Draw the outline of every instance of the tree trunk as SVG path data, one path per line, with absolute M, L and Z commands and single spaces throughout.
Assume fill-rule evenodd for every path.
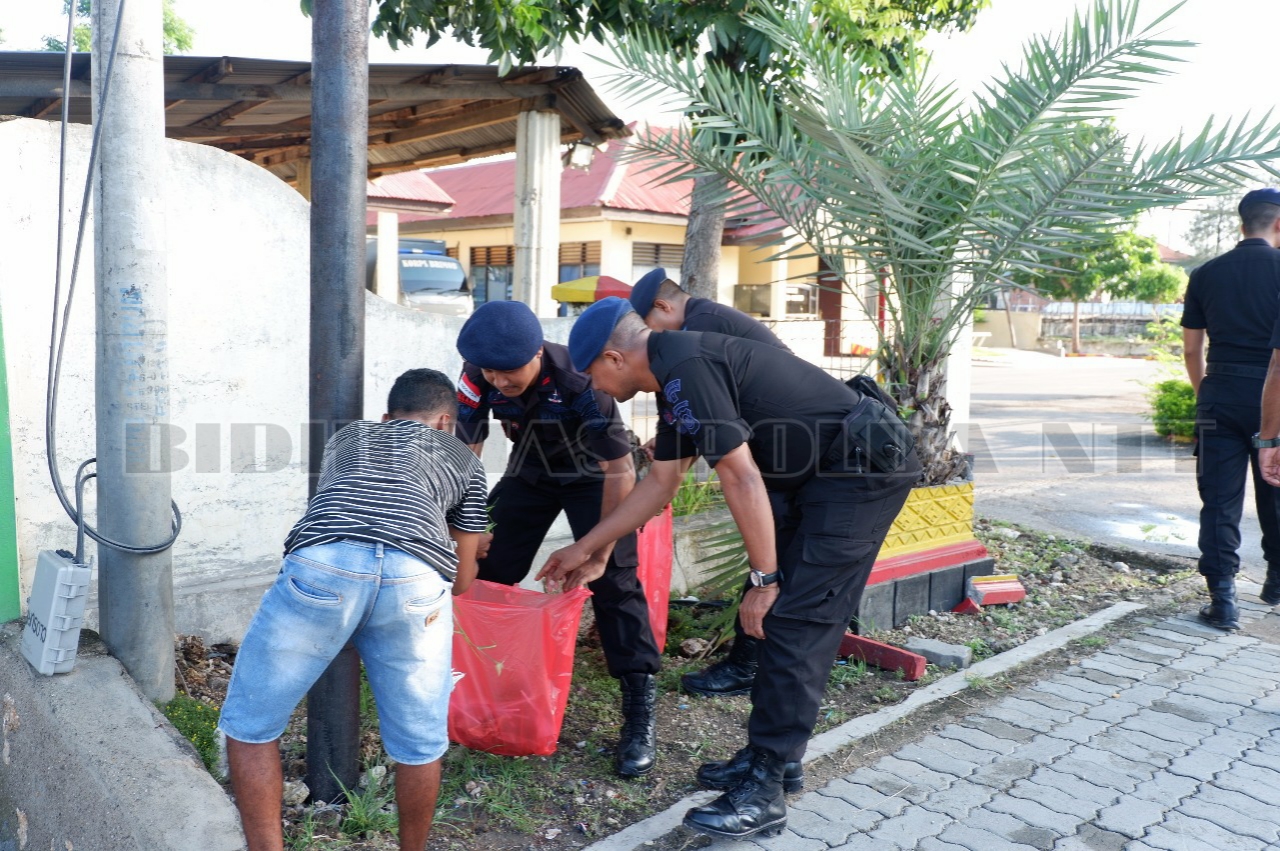
M 1072 340 L 1072 353 L 1078 355 L 1081 353 L 1080 336 L 1080 304 L 1078 301 L 1073 303 Z
M 881 349 L 882 365 L 890 379 L 889 389 L 901 409 L 913 411 L 907 421 L 916 442 L 916 453 L 922 465 L 921 486 L 941 485 L 965 477 L 968 471 L 964 455 L 954 447 L 953 434 L 950 427 L 951 408 L 945 397 L 945 369 L 940 361 L 917 367 L 912 366 L 903 359 L 895 363 L 894 353 Z
M 705 176 L 696 179 L 692 190 L 681 272 L 683 288 L 693 296 L 718 301 L 719 265 L 724 226 L 724 213 L 721 204 L 712 202 L 718 196 L 723 198 L 728 182 L 720 176 Z

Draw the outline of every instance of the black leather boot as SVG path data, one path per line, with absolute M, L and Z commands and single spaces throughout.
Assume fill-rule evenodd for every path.
M 1267 573 L 1260 595 L 1261 601 L 1267 605 L 1274 606 L 1280 603 L 1280 565 L 1274 565 L 1268 564 Z
M 1229 631 L 1239 630 L 1238 613 L 1234 575 L 1206 577 L 1206 583 L 1210 594 L 1211 602 L 1200 609 L 1199 615 L 1200 619 L 1217 628 Z
M 639 777 L 651 771 L 656 761 L 656 721 L 655 717 L 656 681 L 652 674 L 634 673 L 621 677 L 623 723 L 616 755 L 616 772 L 623 777 Z
M 750 769 L 753 753 L 749 746 L 740 750 L 730 759 L 703 764 L 696 773 L 697 780 L 704 788 L 727 790 L 733 787 L 745 777 Z M 803 787 L 804 777 L 802 762 L 785 762 L 781 784 L 785 793 L 799 792 Z
M 725 658 L 700 671 L 682 675 L 681 684 L 686 691 L 705 696 L 730 696 L 750 693 L 756 675 L 758 639 L 740 633 L 735 637 L 730 651 Z
M 686 827 L 708 835 L 734 839 L 742 839 L 757 835 L 772 836 L 779 834 L 786 825 L 786 807 L 783 795 L 782 780 L 785 765 L 783 761 L 758 749 L 752 749 L 749 769 L 741 781 L 724 794 L 707 805 L 689 810 L 683 821 Z

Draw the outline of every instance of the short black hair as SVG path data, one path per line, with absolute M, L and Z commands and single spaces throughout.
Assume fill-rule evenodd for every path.
M 398 377 L 388 395 L 387 410 L 388 414 L 439 414 L 451 412 L 456 405 L 456 389 L 454 384 L 442 371 L 426 368 L 410 369 Z
M 676 299 L 681 295 L 687 295 L 687 292 L 680 287 L 677 283 L 669 279 L 667 279 L 660 285 L 655 297 L 668 301 L 672 301 Z
M 1243 232 L 1247 235 L 1260 234 L 1270 229 L 1272 225 L 1280 214 L 1280 207 L 1275 204 L 1263 202 L 1254 202 L 1240 206 L 1240 213 Z

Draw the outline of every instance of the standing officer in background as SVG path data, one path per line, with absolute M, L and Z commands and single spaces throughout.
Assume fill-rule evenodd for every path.
M 1200 610 L 1200 619 L 1222 630 L 1239 629 L 1234 575 L 1239 571 L 1240 529 L 1247 471 L 1252 467 L 1257 512 L 1262 532 L 1262 550 L 1268 566 L 1261 597 L 1268 606 L 1280 603 L 1280 505 L 1276 490 L 1264 481 L 1255 451 L 1269 443 L 1257 440 L 1262 419 L 1260 399 L 1273 346 L 1280 345 L 1272 336 L 1280 300 L 1280 190 L 1267 188 L 1248 192 L 1238 206 L 1244 238 L 1235 248 L 1197 268 L 1190 277 L 1182 319 L 1185 363 L 1189 379 L 1196 391 L 1197 483 L 1202 502 L 1199 536 L 1199 571 L 1205 578 L 1212 602 Z
M 667 276 L 665 268 L 657 268 L 644 276 L 632 287 L 630 304 L 647 327 L 654 331 L 708 331 L 761 342 L 789 352 L 789 348 L 764 324 L 747 314 L 709 299 L 693 297 Z M 746 634 L 739 619 L 734 625 L 735 634 L 729 653 L 722 659 L 699 671 L 687 673 L 680 678 L 685 691 L 706 696 L 729 696 L 749 693 L 756 675 L 758 639 Z M 652 450 L 652 441 L 645 449 Z
M 744 631 L 761 640 L 748 729 L 748 745 L 730 760 L 701 766 L 698 781 L 727 793 L 686 813 L 685 826 L 715 836 L 734 838 L 776 834 L 787 823 L 783 789 L 798 789 L 802 781 L 800 762 L 813 729 L 839 643 L 857 607 L 880 546 L 921 471 L 902 422 L 882 404 L 864 405 L 855 391 L 817 367 L 772 346 L 709 332 L 652 332 L 624 300 L 609 297 L 588 308 L 576 322 L 568 344 L 574 367 L 590 375 L 594 386 L 624 402 L 642 391 L 658 393 L 660 420 L 653 468 L 628 497 L 578 542 L 553 554 L 539 574 L 577 586 L 600 575 L 591 554 L 642 525 L 673 496 L 685 472 L 699 453 L 715 468 L 750 561 L 750 586 L 739 611 Z M 860 440 L 871 418 L 880 438 Z
M 458 386 L 457 436 L 479 456 L 488 433 L 488 417 L 492 411 L 513 445 L 507 470 L 488 496 L 494 536 L 479 564 L 478 579 L 514 586 L 525 577 L 550 526 L 563 509 L 577 540 L 624 500 L 636 482 L 629 435 L 620 420 L 614 398 L 593 391 L 589 377 L 572 368 L 565 346 L 543 341 L 541 323 L 526 304 L 517 302 L 489 302 L 479 307 L 462 328 L 456 345 L 465 362 Z M 623 722 L 615 765 L 620 776 L 635 777 L 648 773 L 656 761 L 655 700 L 660 657 L 649 622 L 647 602 L 637 576 L 638 558 L 634 533 L 596 547 L 587 557 L 596 574 L 589 586 L 598 631 L 610 675 L 621 680 Z

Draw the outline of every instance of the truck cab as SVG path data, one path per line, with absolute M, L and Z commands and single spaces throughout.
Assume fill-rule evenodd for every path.
M 431 313 L 455 316 L 469 316 L 473 309 L 473 301 L 460 260 L 447 255 L 446 245 L 443 240 L 400 239 L 397 258 L 399 289 L 398 304 Z M 377 239 L 372 237 L 367 240 L 367 288 L 374 290 L 377 268 Z

